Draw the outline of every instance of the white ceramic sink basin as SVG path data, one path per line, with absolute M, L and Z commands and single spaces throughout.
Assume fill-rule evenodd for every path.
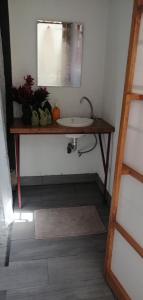
M 79 117 L 65 117 L 67 118 L 62 118 L 57 120 L 57 123 L 60 125 L 67 127 L 83 127 L 90 126 L 93 122 L 94 120 L 89 118 Z

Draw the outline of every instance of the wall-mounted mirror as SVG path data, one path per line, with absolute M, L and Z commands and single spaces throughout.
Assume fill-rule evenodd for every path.
M 78 23 L 55 22 L 47 21 L 38 21 L 37 26 L 37 43 L 38 65 L 38 86 L 64 86 L 79 87 L 81 83 L 81 69 L 82 59 L 83 37 L 83 25 Z

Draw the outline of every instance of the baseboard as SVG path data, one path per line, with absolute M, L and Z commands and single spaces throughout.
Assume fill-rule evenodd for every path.
M 102 180 L 98 174 L 96 172 L 96 182 L 102 194 L 104 193 L 104 184 Z M 107 189 L 106 192 L 106 200 L 109 207 L 111 206 L 111 198 L 112 198 L 109 192 L 108 191 Z

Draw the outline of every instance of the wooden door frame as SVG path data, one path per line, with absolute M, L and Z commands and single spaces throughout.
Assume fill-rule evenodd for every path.
M 121 225 L 117 223 L 116 219 L 119 199 L 119 192 L 121 179 L 122 175 L 126 174 L 130 174 L 139 180 L 143 182 L 143 176 L 134 170 L 123 164 L 125 144 L 127 131 L 130 106 L 132 100 L 143 100 L 143 95 L 140 95 L 132 93 L 132 89 L 133 79 L 135 67 L 135 63 L 137 51 L 137 47 L 140 25 L 141 17 L 143 10 L 143 0 L 134 0 L 134 4 L 133 11 L 130 38 L 128 56 L 126 71 L 125 84 L 124 89 L 122 109 L 118 142 L 116 161 L 114 180 L 113 192 L 109 223 L 107 242 L 105 262 L 105 277 L 109 285 L 112 289 L 116 296 L 121 300 L 132 300 L 111 270 L 111 263 L 112 259 L 113 243 L 115 230 L 117 230 L 132 247 L 143 257 L 143 250 L 141 246 L 131 237 Z

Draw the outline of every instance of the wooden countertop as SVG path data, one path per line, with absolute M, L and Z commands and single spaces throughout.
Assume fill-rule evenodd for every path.
M 56 122 L 52 124 L 45 127 L 33 127 L 29 125 L 24 125 L 21 119 L 14 119 L 14 120 L 13 124 L 10 129 L 10 133 L 15 134 L 83 134 L 102 133 L 109 133 L 114 132 L 115 128 L 104 120 L 100 118 L 97 118 L 91 126 L 83 127 L 65 127 L 57 124 Z

